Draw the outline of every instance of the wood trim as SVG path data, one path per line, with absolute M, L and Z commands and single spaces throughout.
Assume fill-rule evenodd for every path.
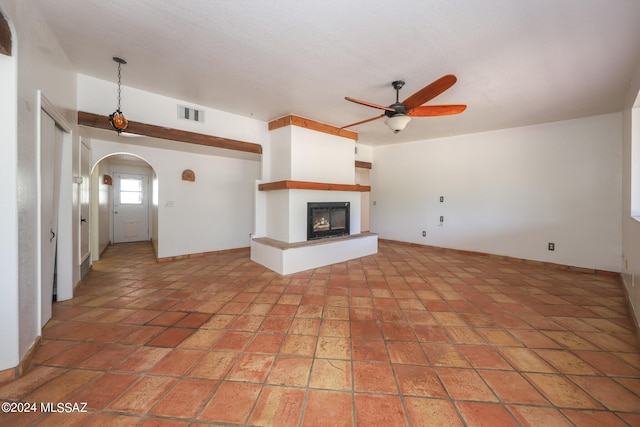
M 355 167 L 363 168 L 368 169 L 372 169 L 372 163 L 370 162 L 359 161 L 355 161 Z
M 3 14 L 0 11 L 0 54 L 3 54 L 7 56 L 12 56 L 12 43 L 11 30 L 7 21 Z
M 21 377 L 28 371 L 32 363 L 34 356 L 36 352 L 40 347 L 42 342 L 42 336 L 37 336 L 34 342 L 24 356 L 18 365 L 14 367 L 3 370 L 0 370 L 0 385 L 9 381 L 11 381 Z
M 358 139 L 358 132 L 350 131 L 312 120 L 293 115 L 289 115 L 269 122 L 269 131 L 274 130 L 279 128 L 293 125 L 329 134 L 343 137 L 357 141 Z
M 285 116 L 278 119 L 272 121 L 268 123 L 268 127 L 269 131 L 270 131 L 287 126 L 293 125 L 292 124 L 292 117 L 290 114 L 289 116 Z
M 38 336 L 34 342 L 21 361 L 17 368 L 16 377 L 20 377 L 24 375 L 31 365 L 36 352 L 41 345 L 42 341 L 42 337 Z
M 40 102 L 38 108 L 45 111 L 65 133 L 71 133 L 72 127 L 65 118 L 40 90 L 37 91 Z
M 258 144 L 219 137 L 147 124 L 133 121 L 129 121 L 126 131 L 128 133 L 163 139 L 213 147 L 253 153 L 262 154 L 262 146 Z M 109 117 L 86 112 L 78 111 L 78 125 L 108 130 L 114 130 L 109 121 Z
M 426 250 L 437 251 L 466 255 L 491 258 L 511 263 L 520 263 L 548 269 L 606 276 L 613 277 L 620 276 L 620 273 L 613 271 L 601 270 L 547 262 L 531 260 L 522 258 L 517 258 L 504 255 L 499 255 L 481 252 L 442 247 L 389 239 L 379 239 L 380 242 L 423 248 Z
M 370 192 L 370 186 L 359 185 L 339 184 L 313 182 L 297 181 L 286 180 L 282 181 L 260 184 L 258 188 L 261 191 L 267 191 L 289 189 L 317 190 L 326 191 L 345 191 L 366 192 Z
M 317 239 L 298 242 L 289 243 L 266 237 L 258 237 L 252 238 L 252 241 L 284 251 L 291 249 L 328 244 L 340 241 L 360 239 L 378 235 L 376 233 L 366 232 L 360 232 L 362 233 L 342 236 L 333 236 L 335 237 Z
M 637 339 L 640 340 L 640 325 L 638 322 L 638 318 L 636 314 L 636 310 L 634 308 L 626 285 L 622 274 L 619 274 L 619 285 L 623 292 L 625 297 L 626 306 L 628 311 L 631 315 L 632 322 L 634 326 L 634 331 Z
M 250 247 L 243 247 L 241 248 L 237 248 L 206 252 L 194 253 L 168 257 L 158 258 L 156 254 L 156 262 L 161 263 L 172 262 L 187 259 L 197 258 L 211 256 L 222 255 L 226 254 L 231 253 L 241 252 L 250 250 Z

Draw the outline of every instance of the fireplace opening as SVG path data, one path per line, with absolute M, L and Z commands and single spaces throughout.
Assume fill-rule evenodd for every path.
M 320 238 L 350 235 L 350 202 L 308 202 L 307 229 L 307 240 L 320 239 Z

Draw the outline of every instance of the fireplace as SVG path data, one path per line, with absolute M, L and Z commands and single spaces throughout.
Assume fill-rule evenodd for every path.
M 320 239 L 320 238 L 350 235 L 350 202 L 314 202 L 308 203 L 307 226 L 307 240 Z

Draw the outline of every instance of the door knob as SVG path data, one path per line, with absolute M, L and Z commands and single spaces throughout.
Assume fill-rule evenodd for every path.
M 87 220 L 86 219 L 81 217 L 81 222 L 86 222 Z
M 55 233 L 52 228 L 51 230 L 50 228 L 50 242 L 52 242 L 52 241 L 55 237 Z

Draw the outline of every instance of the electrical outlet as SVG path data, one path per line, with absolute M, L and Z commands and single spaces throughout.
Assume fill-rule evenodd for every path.
M 174 206 L 174 202 L 172 201 L 165 201 L 165 205 L 164 206 L 168 208 L 170 208 Z
M 425 237 L 426 237 L 426 231 L 422 231 L 422 236 Z
M 440 216 L 440 222 L 442 223 L 444 221 L 444 217 L 442 216 Z
M 555 243 L 550 243 L 552 242 L 548 243 L 548 250 L 550 251 L 554 251 L 555 249 Z
M 444 202 L 444 197 L 442 196 L 440 196 L 440 202 Z

